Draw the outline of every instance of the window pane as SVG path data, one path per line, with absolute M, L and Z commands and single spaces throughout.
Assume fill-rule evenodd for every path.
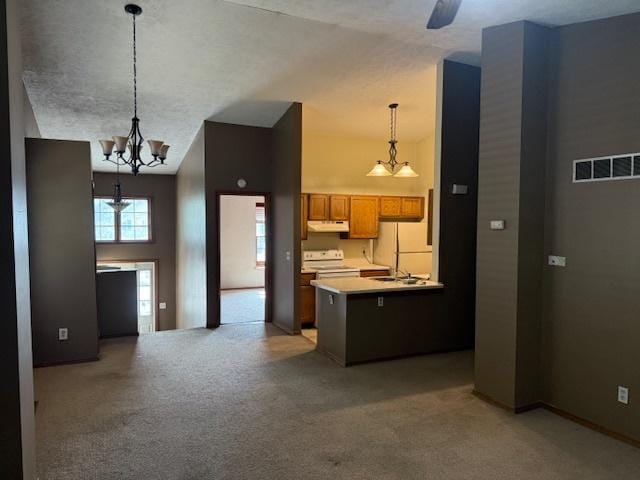
M 257 223 L 256 226 L 256 235 L 259 236 L 264 236 L 266 235 L 266 231 L 265 224 L 263 223 Z
M 110 212 L 106 212 L 98 214 L 100 215 L 98 224 L 102 225 L 103 226 L 114 226 L 115 224 L 115 213 L 113 210 Z
M 123 211 L 125 212 L 121 212 L 120 217 L 122 226 L 133 226 L 134 224 L 134 213 L 130 211 Z
M 151 302 L 147 300 L 143 301 L 139 301 L 139 313 L 142 317 L 143 316 L 151 315 Z
M 151 287 L 149 286 L 140 286 L 139 291 L 139 300 L 151 300 Z
M 151 284 L 151 271 L 147 270 L 143 270 L 139 271 L 139 284 L 142 286 L 150 286 Z
M 135 240 L 134 233 L 134 227 L 132 226 L 127 226 L 123 225 L 122 224 L 120 233 L 121 239 L 122 240 L 128 241 Z
M 137 211 L 134 215 L 134 222 L 135 226 L 146 226 L 148 222 L 148 214 L 146 213 L 137 213 Z
M 136 226 L 134 229 L 135 240 L 138 240 L 145 241 L 149 239 L 148 234 L 148 228 L 145 226 L 140 227 Z
M 137 213 L 146 213 L 148 210 L 148 200 L 146 199 L 137 199 L 133 200 L 133 210 Z

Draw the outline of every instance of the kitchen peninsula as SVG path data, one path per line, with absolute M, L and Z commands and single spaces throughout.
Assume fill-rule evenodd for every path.
M 407 284 L 389 277 L 385 279 L 351 277 L 315 280 L 310 283 L 316 288 L 316 318 L 318 330 L 317 350 L 343 366 L 371 361 L 451 350 L 455 347 L 456 333 L 446 321 L 443 306 L 443 284 L 420 278 L 417 283 Z

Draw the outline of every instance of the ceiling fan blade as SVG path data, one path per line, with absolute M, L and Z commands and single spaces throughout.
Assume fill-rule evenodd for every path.
M 437 0 L 436 4 L 427 25 L 427 29 L 439 29 L 448 25 L 453 22 L 460 6 L 462 0 Z

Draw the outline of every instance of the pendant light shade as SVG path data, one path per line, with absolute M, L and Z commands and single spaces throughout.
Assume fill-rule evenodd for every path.
M 376 177 L 383 177 L 390 176 L 393 174 L 383 165 L 382 161 L 378 160 L 376 164 L 367 175 L 367 176 Z
M 395 173 L 394 177 L 403 178 L 410 178 L 419 177 L 419 176 L 410 166 L 408 162 L 405 162 L 404 164 L 397 173 Z
M 397 148 L 396 146 L 398 142 L 396 136 L 396 115 L 398 104 L 396 103 L 389 104 L 390 114 L 390 122 L 389 161 L 384 161 L 378 160 L 375 165 L 366 176 L 379 177 L 393 176 L 399 178 L 412 178 L 420 176 L 410 167 L 408 162 L 404 162 L 402 167 L 395 173 L 396 168 L 400 163 L 397 159 Z

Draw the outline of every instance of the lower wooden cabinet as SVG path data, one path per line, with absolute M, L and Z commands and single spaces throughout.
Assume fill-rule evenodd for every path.
M 315 273 L 302 273 L 300 279 L 300 314 L 301 325 L 306 326 L 313 325 L 315 321 L 315 287 L 310 285 L 310 281 L 315 279 Z
M 389 276 L 390 274 L 390 270 L 386 269 L 388 270 L 361 270 L 360 273 L 360 277 L 372 277 L 385 276 Z

